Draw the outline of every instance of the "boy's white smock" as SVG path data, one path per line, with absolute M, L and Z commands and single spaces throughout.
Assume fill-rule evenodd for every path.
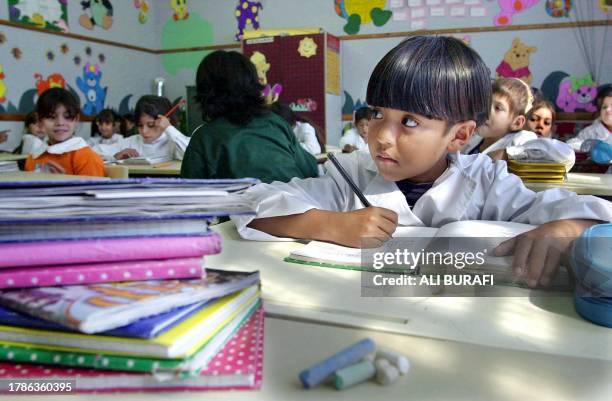
M 558 219 L 592 219 L 612 222 L 612 203 L 593 196 L 580 196 L 562 189 L 553 189 L 536 193 L 526 188 L 519 177 L 507 172 L 505 161 L 492 162 L 487 155 L 464 155 L 457 153 L 449 155 L 449 167 L 435 182 L 432 188 L 419 199 L 411 210 L 403 194 L 394 182 L 388 181 L 378 174 L 377 168 L 370 155 L 360 151 L 336 157 L 372 205 L 393 210 L 399 215 L 399 225 L 439 227 L 450 222 L 468 220 L 510 221 L 538 225 Z M 287 183 L 258 184 L 244 193 L 257 206 L 257 218 L 280 216 L 302 213 L 312 209 L 346 212 L 364 207 L 334 166 L 328 163 L 326 175 L 320 178 L 294 179 Z M 241 236 L 253 240 L 278 240 L 278 238 L 260 231 L 246 227 L 255 217 L 249 216 L 234 216 L 233 220 Z

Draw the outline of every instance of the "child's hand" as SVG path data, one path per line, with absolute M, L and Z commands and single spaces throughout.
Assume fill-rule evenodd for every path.
M 158 115 L 155 121 L 157 121 L 155 123 L 156 125 L 162 132 L 166 130 L 171 124 L 168 118 L 163 115 Z
M 577 237 L 587 228 L 600 222 L 593 220 L 570 219 L 553 221 L 504 242 L 494 250 L 496 256 L 503 256 L 514 254 L 512 267 L 516 274 L 526 279 L 528 286 L 533 288 L 539 284 L 545 287 L 549 286 L 558 269 L 562 254 L 568 252 L 573 241 Z
M 42 164 L 41 169 L 44 172 L 55 174 L 65 174 L 65 169 L 59 164 L 53 161 L 47 161 L 46 163 Z
M 131 148 L 127 148 L 117 153 L 114 156 L 115 159 L 120 160 L 129 158 L 133 157 L 137 157 L 139 156 L 139 152 L 135 149 Z
M 388 209 L 377 207 L 368 207 L 363 209 L 342 213 L 338 213 L 338 220 L 331 222 L 332 226 L 336 226 L 336 232 L 334 240 L 337 244 L 358 248 L 370 248 L 377 247 L 389 240 L 396 229 L 398 220 L 398 216 L 395 212 Z
M 348 144 L 344 146 L 342 150 L 343 153 L 351 153 L 357 150 L 357 147 L 353 146 L 349 144 Z

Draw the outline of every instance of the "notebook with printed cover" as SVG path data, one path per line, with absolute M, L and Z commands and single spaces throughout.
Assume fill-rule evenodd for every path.
M 536 162 L 520 161 L 512 160 L 508 160 L 508 169 L 517 172 L 525 173 L 530 172 L 548 172 L 562 174 L 566 174 L 566 169 L 564 164 L 560 163 L 556 163 L 552 162 L 548 163 L 540 161 Z
M 120 239 L 115 238 L 30 242 L 0 243 L 0 268 L 21 267 L 79 264 L 102 262 L 120 262 L 140 260 L 155 260 L 182 258 L 200 258 L 204 255 L 218 254 L 221 250 L 221 237 L 215 232 L 205 236 L 124 238 Z
M 89 284 L 124 281 L 137 281 L 158 279 L 202 278 L 205 273 L 202 256 L 195 258 L 185 258 L 142 260 L 122 262 L 97 263 L 39 266 L 35 267 L 5 268 L 0 269 L 0 289 L 5 289 L 52 286 L 80 284 Z
M 264 326 L 264 311 L 260 307 L 253 315 L 236 333 L 197 375 L 184 378 L 171 378 L 141 373 L 66 367 L 45 364 L 0 362 L 0 379 L 28 379 L 32 380 L 59 379 L 76 379 L 76 393 L 145 392 L 180 391 L 254 390 L 261 387 L 263 376 Z
M 49 287 L 0 291 L 0 304 L 15 310 L 90 334 L 109 330 L 129 324 L 137 320 L 168 311 L 174 308 L 223 296 L 259 283 L 259 272 L 244 273 L 207 269 L 206 279 L 158 280 Z

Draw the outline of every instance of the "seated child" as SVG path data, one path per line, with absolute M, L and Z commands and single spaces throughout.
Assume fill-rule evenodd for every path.
M 370 154 L 359 152 L 337 156 L 340 162 L 372 206 L 364 207 L 336 168 L 328 162 L 326 175 L 318 178 L 295 179 L 288 183 L 258 184 L 244 193 L 258 207 L 257 216 L 232 216 L 241 237 L 257 240 L 276 240 L 281 237 L 326 241 L 359 248 L 364 237 L 377 239 L 379 245 L 390 239 L 398 225 L 439 227 L 450 222 L 468 220 L 513 221 L 541 226 L 503 243 L 495 250 L 497 257 L 514 252 L 513 267 L 517 274 L 524 275 L 529 286 L 548 285 L 556 271 L 559 254 L 545 237 L 564 237 L 564 251 L 571 245 L 570 240 L 595 223 L 612 220 L 612 203 L 595 197 L 581 196 L 558 188 L 536 193 L 526 188 L 519 177 L 508 173 L 505 161 L 493 162 L 486 154 L 464 155 L 459 153 L 477 127 L 486 121 L 491 105 L 490 71 L 476 52 L 458 39 L 438 36 L 416 36 L 405 40 L 389 52 L 376 66 L 369 81 L 366 100 L 374 110 L 368 136 Z
M 585 128 L 575 137 L 567 141 L 567 144 L 577 151 L 589 152 L 595 140 L 600 140 L 612 145 L 612 86 L 609 86 L 601 92 L 598 96 L 599 117 L 593 122 L 593 124 Z M 583 143 L 586 144 L 584 148 L 582 147 Z M 586 143 L 587 140 L 593 140 Z
M 527 114 L 527 119 L 523 129 L 533 132 L 539 137 L 550 138 L 553 136 L 553 128 L 556 117 L 556 112 L 553 104 L 545 99 L 540 99 L 535 101 L 531 109 Z
M 473 138 L 462 152 L 466 154 L 482 153 L 487 154 L 494 160 L 498 160 L 504 157 L 504 151 L 507 147 L 521 144 L 529 140 L 537 139 L 537 135 L 532 132 L 520 130 L 526 122 L 525 114 L 531 107 L 533 99 L 529 86 L 518 78 L 499 78 L 492 85 L 492 101 L 490 113 L 486 122 L 478 128 L 478 135 Z
M 310 154 L 315 155 L 322 153 L 324 150 L 324 146 L 318 135 L 316 128 L 306 119 L 299 116 L 286 104 L 280 102 L 276 102 L 269 106 L 271 110 L 283 118 L 290 126 L 293 130 L 300 145 Z
M 94 124 L 97 126 L 97 134 L 89 139 L 90 146 L 94 146 L 100 144 L 113 144 L 120 141 L 123 137 L 122 135 L 115 133 L 114 129 L 115 125 L 115 113 L 109 109 L 103 109 L 95 118 Z
M 126 113 L 121 117 L 120 126 L 120 134 L 124 137 L 129 137 L 135 135 L 139 135 L 134 121 L 134 117 L 133 113 Z
M 24 133 L 20 147 L 16 151 L 17 153 L 24 154 L 31 154 L 36 148 L 45 146 L 46 140 L 46 135 L 41 123 L 36 112 L 32 111 L 26 115 L 24 122 Z
M 61 88 L 52 88 L 41 94 L 37 102 L 36 111 L 40 119 L 42 128 L 48 139 L 48 143 L 34 149 L 25 162 L 25 171 L 38 171 L 63 174 L 95 176 L 104 176 L 104 167 L 102 158 L 93 151 L 83 138 L 75 136 L 75 129 L 79 121 L 79 115 L 80 107 L 79 100 L 68 91 Z
M 124 138 L 112 144 L 98 144 L 93 148 L 107 160 L 120 160 L 135 157 L 161 157 L 165 156 L 173 160 L 182 160 L 190 138 L 184 135 L 177 129 L 171 125 L 169 119 L 164 115 L 172 108 L 169 99 L 152 95 L 145 95 L 137 102 L 135 110 L 135 117 L 140 135 Z
M 355 111 L 354 120 L 354 128 L 352 128 L 345 133 L 340 140 L 340 147 L 344 153 L 350 153 L 356 150 L 368 151 L 368 147 L 367 143 L 368 137 L 368 128 L 370 121 L 372 118 L 372 110 L 368 107 L 361 107 Z

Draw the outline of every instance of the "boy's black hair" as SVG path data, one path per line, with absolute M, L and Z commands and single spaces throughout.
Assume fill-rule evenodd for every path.
M 599 92 L 596 99 L 598 112 L 601 112 L 601 107 L 602 109 L 603 102 L 606 97 L 612 97 L 612 84 L 607 84 L 600 88 L 599 87 Z
M 450 37 L 416 36 L 405 40 L 385 55 L 375 68 L 369 80 L 366 100 L 368 105 L 396 109 L 423 115 L 429 118 L 447 121 L 449 125 L 463 121 L 474 120 L 479 126 L 486 121 L 490 110 L 491 98 L 491 89 L 490 72 L 478 54 L 458 39 Z
M 113 123 L 113 124 L 117 121 L 116 117 L 116 113 L 113 110 L 109 109 L 103 109 L 101 112 L 96 115 L 95 122 L 98 123 L 98 122 L 105 123 Z
M 361 107 L 355 111 L 354 120 L 355 124 L 356 123 L 363 119 L 371 120 L 373 116 L 373 112 L 371 108 L 367 106 L 363 107 Z
M 247 57 L 237 52 L 218 50 L 206 56 L 199 65 L 196 77 L 196 94 L 195 99 L 200 103 L 203 120 L 210 121 L 220 117 L 224 117 L 234 124 L 241 125 L 247 124 L 254 117 L 268 112 L 261 92 L 263 88 L 258 79 L 256 68 Z
M 30 126 L 29 125 L 33 124 L 37 124 L 39 121 L 38 114 L 34 111 L 32 111 L 25 115 L 24 124 L 26 128 Z
M 41 94 L 37 101 L 36 110 L 40 119 L 51 117 L 59 105 L 63 105 L 66 109 L 67 112 L 72 119 L 76 118 L 79 114 L 80 110 L 80 104 L 79 99 L 75 97 L 72 93 L 65 89 L 59 88 L 51 88 Z
M 278 101 L 273 103 L 269 106 L 270 110 L 281 117 L 292 127 L 299 121 L 298 117 L 288 105 L 284 103 Z
M 153 95 L 143 95 L 138 101 L 135 107 L 135 121 L 139 121 L 142 115 L 147 115 L 155 119 L 156 119 L 158 115 L 163 115 L 167 113 L 171 108 L 171 102 L 167 98 Z

